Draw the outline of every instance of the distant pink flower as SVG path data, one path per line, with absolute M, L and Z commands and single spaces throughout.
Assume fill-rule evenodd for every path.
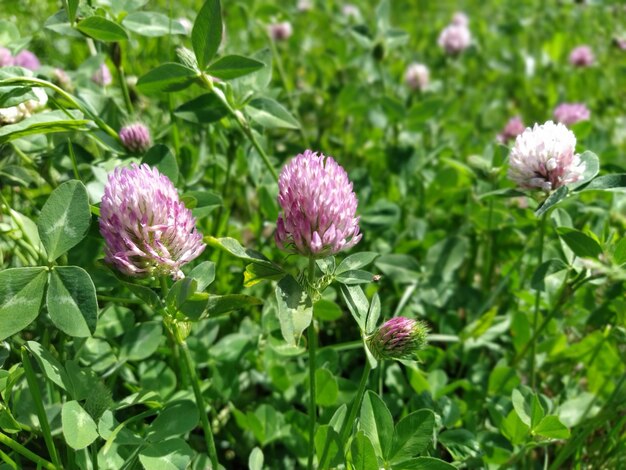
M 555 120 L 568 126 L 572 125 L 578 122 L 590 119 L 590 112 L 586 105 L 581 103 L 562 103 L 555 108 L 553 116 L 554 116 Z
M 35 54 L 28 50 L 23 50 L 17 54 L 14 58 L 14 65 L 26 68 L 34 71 L 40 68 L 41 65 L 39 60 Z
M 3 67 L 10 66 L 14 65 L 14 59 L 9 49 L 0 46 L 0 67 Z
M 358 7 L 353 4 L 344 4 L 342 8 L 342 14 L 349 19 L 358 19 L 360 15 L 360 11 L 359 11 Z
M 582 179 L 586 166 L 581 160 L 579 155 L 575 153 L 576 141 L 575 135 L 561 123 L 555 124 L 552 120 L 541 125 L 535 124 L 533 128 L 527 128 L 522 134 L 517 137 L 515 144 L 509 155 L 509 166 L 508 177 L 522 188 L 529 189 L 540 189 L 548 192 Z
M 428 67 L 423 64 L 417 63 L 412 63 L 406 69 L 404 77 L 405 83 L 410 89 L 415 90 L 424 90 L 428 86 L 430 77 L 430 73 Z
M 576 67 L 588 67 L 594 64 L 595 58 L 592 50 L 588 45 L 583 45 L 577 47 L 572 50 L 570 54 L 569 59 L 570 64 Z
M 510 119 L 505 126 L 501 133 L 497 135 L 497 140 L 502 143 L 506 143 L 511 140 L 516 138 L 519 135 L 524 132 L 525 126 L 520 116 L 515 116 Z
M 372 353 L 378 360 L 395 359 L 415 359 L 415 354 L 426 345 L 428 329 L 424 323 L 404 317 L 394 317 L 386 322 L 367 338 L 367 343 L 369 348 Z
M 71 88 L 72 86 L 71 80 L 67 74 L 64 70 L 59 68 L 55 68 L 53 72 L 53 78 L 54 82 L 58 84 L 62 88 L 67 90 Z
M 311 0 L 298 0 L 297 7 L 298 11 L 301 12 L 305 12 L 310 11 L 313 7 L 313 5 Z
M 463 12 L 458 11 L 454 14 L 451 22 L 453 25 L 469 27 L 469 17 Z
M 119 136 L 125 148 L 130 151 L 136 153 L 142 153 L 149 149 L 151 145 L 151 138 L 149 129 L 142 123 L 135 123 L 122 127 L 119 133 Z
M 112 76 L 110 71 L 108 67 L 105 63 L 102 63 L 98 69 L 94 73 L 91 78 L 94 83 L 101 86 L 109 86 L 112 82 Z
M 196 221 L 191 212 L 179 199 L 178 193 L 170 180 L 156 169 L 144 164 L 140 166 L 133 163 L 130 168 L 118 168 L 109 175 L 100 207 L 100 217 L 99 224 L 100 232 L 105 240 L 105 261 L 114 266 L 123 273 L 132 276 L 172 276 L 175 280 L 184 277 L 180 268 L 200 255 L 205 247 L 202 238 L 195 225 Z
M 622 38 L 615 37 L 613 41 L 614 41 L 614 43 L 618 48 L 622 50 L 626 50 L 626 37 L 622 37 Z
M 356 212 L 358 202 L 351 183 L 345 170 L 332 158 L 308 150 L 298 155 L 285 165 L 280 174 L 278 202 L 282 210 L 278 218 L 275 238 L 278 246 L 308 256 L 318 258 L 329 256 L 352 247 L 360 241 L 359 222 Z
M 444 49 L 449 54 L 458 54 L 470 46 L 471 42 L 471 34 L 467 26 L 450 24 L 441 31 L 438 40 L 438 45 Z
M 291 23 L 284 21 L 285 22 L 275 23 L 268 26 L 268 31 L 273 40 L 278 41 L 283 41 L 288 39 L 292 35 L 293 31 Z

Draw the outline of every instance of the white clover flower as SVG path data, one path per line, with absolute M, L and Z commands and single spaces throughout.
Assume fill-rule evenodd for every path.
M 579 155 L 575 153 L 576 137 L 565 125 L 549 121 L 541 125 L 535 124 L 533 128 L 528 128 L 516 139 L 515 144 L 510 153 L 508 177 L 515 182 L 522 188 L 529 189 L 540 189 L 548 192 L 582 179 L 586 166 L 581 160 Z

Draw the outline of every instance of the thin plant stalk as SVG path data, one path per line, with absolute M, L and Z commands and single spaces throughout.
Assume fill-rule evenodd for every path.
M 26 349 L 22 347 L 21 357 L 28 385 L 37 413 L 44 440 L 54 466 L 60 468 L 62 467 L 60 461 L 51 433 L 50 426 L 47 417 L 38 383 Z
M 213 470 L 218 468 L 218 462 L 214 439 L 210 424 L 207 415 L 206 407 L 200 386 L 199 380 L 196 372 L 194 363 L 186 343 L 183 341 L 180 345 L 183 353 L 182 355 L 183 361 L 188 371 L 200 417 L 201 424 L 204 432 L 204 436 L 207 450 Z
M 536 292 L 533 316 L 532 325 L 533 336 L 531 340 L 530 347 L 529 371 L 531 387 L 534 391 L 536 385 L 535 362 L 536 346 L 538 321 L 541 297 L 541 290 L 537 288 Z M 544 213 L 539 222 L 539 241 L 537 253 L 537 266 L 541 265 L 543 258 L 544 242 L 546 219 L 547 213 Z
M 55 466 L 54 464 L 39 456 L 1 432 L 0 433 L 0 444 L 4 445 L 28 459 L 37 464 L 37 466 L 48 470 L 56 470 L 62 468 L 59 466 Z
M 313 317 L 308 328 L 309 373 L 309 435 L 309 447 L 308 462 L 307 469 L 312 470 L 313 468 L 314 447 L 315 427 L 317 418 L 316 413 L 316 382 L 315 378 L 316 368 L 316 335 Z M 308 275 L 308 282 L 313 286 L 315 279 L 315 259 L 312 257 L 309 258 Z
M 221 90 L 214 86 L 210 78 L 205 73 L 201 73 L 200 76 L 201 80 L 207 89 L 214 93 L 215 95 L 225 107 L 234 119 L 242 131 L 260 155 L 266 167 L 275 181 L 278 181 L 278 175 L 271 163 L 268 156 L 259 143 L 253 133 L 247 121 L 241 112 L 239 112 L 232 108 L 226 97 Z

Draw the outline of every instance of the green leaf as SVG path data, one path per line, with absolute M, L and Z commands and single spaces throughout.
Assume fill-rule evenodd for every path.
M 13 268 L 0 271 L 0 340 L 3 340 L 27 327 L 39 314 L 47 280 L 46 267 L 34 267 L 32 268 Z
M 162 322 L 158 321 L 151 321 L 136 325 L 135 327 L 127 332 L 122 341 L 119 355 L 120 361 L 132 360 L 137 361 L 145 359 L 153 354 L 157 349 L 162 338 Z
M 191 36 L 193 48 L 200 69 L 204 70 L 216 53 L 220 45 L 222 38 L 222 18 L 220 0 L 207 0 L 202 7 L 199 12 L 194 23 Z
M 338 275 L 335 279 L 339 283 L 347 285 L 368 284 L 373 283 L 373 274 L 369 272 L 362 270 L 352 270 L 350 271 L 346 271 Z
M 287 343 L 294 346 L 298 344 L 303 331 L 310 325 L 312 319 L 313 307 L 309 297 L 293 276 L 287 275 L 277 284 L 275 292 L 277 303 L 277 313 L 283 337 Z
M 410 460 L 398 465 L 393 466 L 393 470 L 456 470 L 456 467 L 442 460 L 431 457 L 417 457 L 417 458 Z
M 567 186 L 562 186 L 550 194 L 547 198 L 535 212 L 535 217 L 540 217 L 550 209 L 567 197 L 569 190 Z
M 525 424 L 530 427 L 531 423 L 531 418 L 527 409 L 526 401 L 524 397 L 518 389 L 514 389 L 512 393 L 512 401 L 514 409 L 521 421 Z
M 275 100 L 268 98 L 257 98 L 250 101 L 245 108 L 251 119 L 266 128 L 274 128 L 299 129 L 300 125 L 296 119 L 280 104 Z
M 519 445 L 525 443 L 529 430 L 529 426 L 522 422 L 515 410 L 511 410 L 505 420 L 503 420 L 500 426 L 502 433 L 513 445 Z
M 71 110 L 66 113 L 60 110 L 56 110 L 43 113 L 37 113 L 17 123 L 8 125 L 0 126 L 0 145 L 22 137 L 37 134 L 44 134 L 60 132 L 77 131 L 84 131 L 89 130 L 92 121 L 83 119 L 83 114 L 79 111 Z
M 196 71 L 183 65 L 176 63 L 166 63 L 159 66 L 140 77 L 137 83 L 137 89 L 143 93 L 149 94 L 151 93 L 179 91 L 189 87 L 197 75 Z
M 354 254 L 347 257 L 338 265 L 335 271 L 335 274 L 338 275 L 349 271 L 358 270 L 372 263 L 379 255 L 378 253 L 374 252 L 360 252 L 355 254 Z
M 236 55 L 227 55 L 220 58 L 211 64 L 207 70 L 207 73 L 214 77 L 224 80 L 228 80 L 240 77 L 254 72 L 264 67 L 264 63 L 247 57 Z
M 168 146 L 163 144 L 156 144 L 148 150 L 142 159 L 142 162 L 157 168 L 160 172 L 171 180 L 173 184 L 176 184 L 179 174 L 178 164 L 176 158 Z
M 597 190 L 601 190 L 622 189 L 626 188 L 626 172 L 621 174 L 613 174 L 601 176 L 594 179 L 586 186 L 581 191 Z
M 549 260 L 545 261 L 537 268 L 532 277 L 531 282 L 531 286 L 533 289 L 542 291 L 545 290 L 545 278 L 550 275 L 560 271 L 564 269 L 567 269 L 567 265 L 561 260 L 557 258 L 554 258 Z
M 381 303 L 380 298 L 377 293 L 375 293 L 370 304 L 367 316 L 365 331 L 368 335 L 373 333 L 376 328 L 381 312 Z
M 626 262 L 626 238 L 621 238 L 623 239 L 619 240 L 615 246 L 613 254 L 613 260 L 616 265 L 621 265 Z
M 598 174 L 600 165 L 597 155 L 590 151 L 584 151 L 580 156 L 581 162 L 585 163 L 585 170 L 581 179 L 581 180 L 567 186 L 573 191 L 589 182 Z
M 216 122 L 228 115 L 229 111 L 220 99 L 213 93 L 205 93 L 179 106 L 173 113 L 178 117 L 187 121 L 199 124 L 204 124 Z
M 321 299 L 313 305 L 313 313 L 315 317 L 321 320 L 328 321 L 333 321 L 337 320 L 342 317 L 343 313 L 341 309 L 335 302 L 325 299 Z
M 578 230 L 566 227 L 558 227 L 557 232 L 561 238 L 568 246 L 572 250 L 576 256 L 585 257 L 598 258 L 598 256 L 602 254 L 602 248 L 596 240 L 582 232 Z
M 123 20 L 122 23 L 124 27 L 133 32 L 142 36 L 151 37 L 157 37 L 166 36 L 170 34 L 177 35 L 186 35 L 186 31 L 182 24 L 177 21 L 170 21 L 169 17 L 161 13 L 146 11 L 136 11 L 128 14 Z
M 92 418 L 81 406 L 77 401 L 69 401 L 63 404 L 61 412 L 62 428 L 63 434 L 66 442 L 72 449 L 77 450 L 83 449 L 95 441 L 98 436 L 97 428 L 96 424 Z
M 269 266 L 264 264 L 251 263 L 247 265 L 244 274 L 244 287 L 250 287 L 255 285 L 264 280 L 278 280 L 283 278 L 287 273 L 280 267 L 276 265 Z
M 44 349 L 42 345 L 34 341 L 29 341 L 25 343 L 27 348 L 32 354 L 38 363 L 40 368 L 46 377 L 64 390 L 68 390 L 70 382 L 65 369 L 62 364 L 45 349 Z
M 207 310 L 209 298 L 208 293 L 196 293 L 197 281 L 190 277 L 186 277 L 175 282 L 168 292 L 166 302 L 169 311 L 173 316 L 178 312 L 182 313 L 192 320 L 199 320 Z
M 272 262 L 261 253 L 253 250 L 244 248 L 238 241 L 233 238 L 227 237 L 218 239 L 213 237 L 208 237 L 207 244 L 210 246 L 221 249 L 236 257 L 250 262 L 264 264 L 268 266 L 274 266 Z
M 319 406 L 325 407 L 329 407 L 335 404 L 338 398 L 339 390 L 337 380 L 329 370 L 325 368 L 318 368 L 315 373 L 316 387 L 316 401 Z
M 533 430 L 533 434 L 548 438 L 559 439 L 568 439 L 571 435 L 569 430 L 559 419 L 557 415 L 549 415 L 544 417 L 541 421 Z
M 145 470 L 183 470 L 187 469 L 194 453 L 187 443 L 182 438 L 174 438 L 157 443 L 153 443 L 142 449 L 139 453 L 139 460 Z
M 351 445 L 352 463 L 354 470 L 377 470 L 380 468 L 373 445 L 367 435 L 363 431 L 359 431 L 356 435 Z
M 149 426 L 147 432 L 147 439 L 151 442 L 158 442 L 171 437 L 183 435 L 192 430 L 197 426 L 199 419 L 198 409 L 194 402 L 187 400 L 181 400 L 168 403 L 166 407 L 162 410 L 154 421 Z
M 214 281 L 215 277 L 215 264 L 211 261 L 204 261 L 198 265 L 189 273 L 188 277 L 194 279 L 197 283 L 196 287 L 196 291 L 203 291 Z
M 38 100 L 38 98 L 29 86 L 11 86 L 9 87 L 0 87 L 0 108 L 6 108 L 18 105 L 29 100 Z
M 40 238 L 48 254 L 48 260 L 53 261 L 79 243 L 85 236 L 90 226 L 91 216 L 86 188 L 80 181 L 72 180 L 62 184 L 54 190 L 42 208 L 37 224 Z
M 392 465 L 404 462 L 421 453 L 426 449 L 432 440 L 435 430 L 435 420 L 433 411 L 424 409 L 412 413 L 402 419 L 397 425 L 394 432 L 391 451 L 389 455 L 389 459 Z
M 78 9 L 79 0 L 68 0 L 66 4 L 67 15 L 70 22 L 74 23 L 76 17 L 76 13 Z
M 316 453 L 320 460 L 326 447 L 327 458 L 323 467 L 319 467 L 319 470 L 323 470 L 331 467 L 335 467 L 345 460 L 341 451 L 342 447 L 339 435 L 330 425 L 322 425 L 317 428 L 314 440 Z M 328 440 L 328 446 L 326 444 Z
M 210 214 L 213 209 L 223 204 L 221 197 L 213 193 L 206 191 L 189 191 L 183 195 L 182 200 L 184 200 L 187 207 L 192 208 L 192 215 L 197 219 L 205 217 Z
M 47 294 L 46 304 L 52 321 L 59 329 L 70 336 L 79 337 L 88 337 L 95 331 L 98 313 L 98 308 L 95 287 L 88 273 L 82 268 L 75 266 L 57 266 L 51 271 L 50 282 Z
M 263 470 L 264 457 L 263 453 L 261 449 L 255 446 L 249 456 L 248 462 L 248 466 L 249 470 Z
M 95 15 L 82 20 L 75 26 L 78 30 L 90 37 L 97 40 L 107 42 L 113 42 L 128 40 L 128 35 L 125 29 L 120 25 L 101 16 Z
M 341 284 L 340 289 L 341 294 L 349 309 L 353 317 L 359 326 L 361 330 L 365 331 L 366 327 L 365 326 L 369 308 L 369 303 L 362 289 L 358 286 L 345 285 Z
M 264 302 L 257 297 L 241 294 L 229 294 L 227 295 L 210 295 L 209 297 L 207 309 L 209 316 L 222 314 L 256 305 L 260 305 Z
M 386 405 L 378 395 L 369 389 L 364 396 L 360 414 L 360 428 L 370 439 L 378 456 L 386 459 L 391 449 L 394 430 L 392 417 Z

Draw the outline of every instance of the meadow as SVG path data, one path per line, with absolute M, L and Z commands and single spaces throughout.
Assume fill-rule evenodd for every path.
M 279 469 L 411 470 L 498 469 L 626 469 L 626 6 L 619 2 L 512 0 L 338 2 L 334 0 L 169 0 L 0 0 L 0 469 L 130 470 Z

